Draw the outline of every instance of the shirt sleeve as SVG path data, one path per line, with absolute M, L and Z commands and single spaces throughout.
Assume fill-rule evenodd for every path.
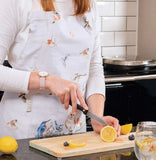
M 87 82 L 86 95 L 86 99 L 88 99 L 88 97 L 94 94 L 100 94 L 105 96 L 105 84 L 104 73 L 102 59 L 101 53 L 100 36 L 100 30 L 99 17 L 97 11 L 96 3 L 95 1 L 93 5 L 94 19 L 94 25 L 93 23 L 94 29 L 95 39 L 94 43 L 94 47 L 91 59 L 90 66 L 89 77 Z
M 0 23 L 1 21 L 0 30 L 0 90 L 5 91 L 14 92 L 18 92 L 27 93 L 28 91 L 28 86 L 30 74 L 30 72 L 22 71 L 11 68 L 10 68 L 3 66 L 3 63 L 6 57 L 9 53 L 9 50 L 10 48 L 13 44 L 16 36 L 19 31 L 20 22 L 19 17 L 20 19 L 19 12 L 19 0 L 3 0 L 2 2 L 1 0 L 0 11 Z

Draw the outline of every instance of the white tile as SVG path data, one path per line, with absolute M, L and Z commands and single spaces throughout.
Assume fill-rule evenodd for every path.
M 113 57 L 111 58 L 116 57 L 125 57 L 126 55 L 126 47 L 102 47 L 102 56 L 106 58 L 109 57 Z
M 137 25 L 137 21 L 136 17 L 127 17 L 127 30 L 136 30 Z
M 101 32 L 100 36 L 101 34 L 101 46 L 114 46 L 114 32 Z
M 136 32 L 116 32 L 115 35 L 115 46 L 130 45 L 136 45 Z
M 133 56 L 137 55 L 136 46 L 127 46 L 127 56 Z
M 125 31 L 126 29 L 126 17 L 103 17 L 102 20 L 102 29 L 101 27 L 102 31 Z
M 137 3 L 135 2 L 115 2 L 115 16 L 136 16 L 137 10 Z
M 114 2 L 97 2 L 97 6 L 99 14 L 99 16 L 114 16 Z

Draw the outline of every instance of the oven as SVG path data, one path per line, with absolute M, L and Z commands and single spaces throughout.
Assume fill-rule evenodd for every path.
M 121 125 L 128 123 L 133 123 L 134 127 L 139 121 L 156 121 L 156 65 L 155 60 L 143 60 L 143 58 L 140 60 L 117 60 L 113 61 L 113 60 L 106 61 L 104 60 L 105 79 L 106 87 L 106 95 L 105 110 L 104 115 L 110 115 L 115 117 L 119 119 Z
M 123 125 L 127 123 L 132 123 L 135 127 L 139 121 L 156 121 L 156 74 L 154 79 L 146 79 L 130 81 L 125 81 L 111 82 L 106 82 L 106 98 L 104 116 L 108 115 L 113 116 L 119 119 L 120 126 L 121 125 Z M 87 118 L 87 131 L 92 131 L 91 123 L 89 118 Z M 107 81 L 107 77 L 106 80 Z
M 110 115 L 115 117 L 119 119 L 121 125 L 124 124 L 129 123 L 133 123 L 133 125 L 135 125 L 140 121 L 156 121 L 156 79 L 147 79 L 145 80 L 131 81 L 112 83 L 106 83 L 106 97 L 105 110 L 104 115 Z
M 106 97 L 104 115 L 110 115 L 118 118 L 121 125 L 128 123 L 132 123 L 135 127 L 139 121 L 156 121 L 156 65 L 155 60 L 142 60 L 144 59 L 138 60 L 133 58 L 133 60 L 127 60 L 123 59 L 118 60 L 108 59 L 103 61 L 105 77 L 106 89 Z M 89 119 L 87 117 L 87 131 L 91 131 L 92 129 Z

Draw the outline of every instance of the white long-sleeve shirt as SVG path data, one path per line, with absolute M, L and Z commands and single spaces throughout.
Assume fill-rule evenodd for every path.
M 25 29 L 28 24 L 28 17 L 32 10 L 32 1 L 34 1 L 33 10 L 41 10 L 42 8 L 39 0 L 6 0 L 1 2 L 0 9 L 0 23 L 1 21 L 0 30 L 0 90 L 11 92 L 17 92 L 28 93 L 28 86 L 30 74 L 30 70 L 23 70 L 18 66 L 16 65 L 19 60 L 20 62 L 20 56 L 22 55 L 24 47 L 27 41 L 28 32 Z M 90 74 L 87 85 L 86 98 L 95 93 L 99 93 L 104 94 L 105 90 L 104 82 L 104 78 L 102 65 L 99 65 L 100 62 L 102 64 L 100 49 L 100 45 L 98 33 L 98 29 L 95 33 L 96 40 L 94 46 L 94 50 L 90 65 Z M 56 4 L 57 10 L 60 10 L 62 14 L 72 14 L 73 12 L 72 0 L 56 0 Z M 9 68 L 2 65 L 4 60 L 8 55 L 8 60 L 13 68 Z M 96 19 L 94 26 L 99 29 L 99 27 Z M 66 1 L 66 3 L 62 3 L 62 1 Z

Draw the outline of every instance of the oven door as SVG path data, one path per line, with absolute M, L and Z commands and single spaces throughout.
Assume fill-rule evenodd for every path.
M 135 125 L 140 121 L 156 121 L 156 79 L 151 79 L 149 80 L 142 80 L 130 82 L 112 83 L 110 83 L 106 84 L 106 98 L 104 115 L 110 115 L 115 117 L 119 119 L 121 125 L 128 123 L 133 123 L 133 125 Z
M 108 115 L 113 116 L 119 119 L 120 123 L 120 124 L 124 124 L 129 122 L 131 121 L 129 108 L 131 99 L 131 93 L 130 95 L 128 91 L 129 89 L 127 88 L 132 88 L 131 86 L 134 84 L 130 83 L 124 83 L 120 82 L 122 83 L 110 83 L 106 84 L 106 98 L 104 114 L 105 116 Z

